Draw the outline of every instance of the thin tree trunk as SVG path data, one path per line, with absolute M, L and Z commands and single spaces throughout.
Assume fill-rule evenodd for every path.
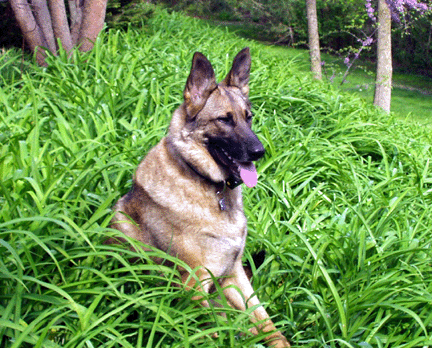
M 29 3 L 25 0 L 11 0 L 11 5 L 18 23 L 26 41 L 32 51 L 35 52 L 37 61 L 41 66 L 46 66 L 45 57 L 42 47 L 48 47 L 48 44 L 39 25 L 37 23 L 33 15 L 32 10 Z
M 316 0 L 306 0 L 307 16 L 308 25 L 309 47 L 310 56 L 311 64 L 311 70 L 317 80 L 322 78 L 321 64 L 320 51 L 319 39 L 318 24 L 316 8 Z
M 427 42 L 426 47 L 426 59 L 429 60 L 430 58 L 430 48 L 432 36 L 432 23 L 429 28 L 429 33 Z
M 104 24 L 106 10 L 107 0 L 85 0 L 84 4 L 83 15 L 79 38 L 79 49 L 82 51 L 88 51 L 92 49 L 95 41 L 98 35 L 103 28 Z
M 392 60 L 391 37 L 391 17 L 390 10 L 385 0 L 378 0 L 378 30 L 377 53 L 377 68 L 374 101 L 374 105 L 380 107 L 387 112 L 390 112 L 392 80 Z
M 51 10 L 52 24 L 55 38 L 60 40 L 63 47 L 67 52 L 71 51 L 73 47 L 67 18 L 65 4 L 63 0 L 49 0 L 50 12 Z

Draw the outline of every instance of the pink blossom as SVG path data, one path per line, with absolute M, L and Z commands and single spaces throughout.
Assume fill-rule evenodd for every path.
M 374 14 L 375 10 L 372 6 L 371 1 L 372 0 L 366 0 L 365 7 L 366 5 L 366 11 L 369 17 L 370 18 L 375 22 L 376 22 L 376 18 Z
M 362 41 L 362 46 L 366 47 L 371 45 L 373 42 L 373 41 L 372 37 L 368 37 L 366 40 Z
M 418 2 L 418 0 L 385 0 L 390 9 L 392 18 L 396 21 L 400 23 L 400 16 L 404 17 L 405 13 L 409 10 L 416 10 L 422 13 L 428 10 L 428 6 L 424 3 Z M 366 0 L 366 4 L 371 2 L 368 0 Z

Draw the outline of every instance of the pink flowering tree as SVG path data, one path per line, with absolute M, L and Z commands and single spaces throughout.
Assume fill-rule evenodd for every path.
M 377 66 L 375 83 L 374 104 L 387 112 L 390 112 L 392 80 L 392 59 L 391 36 L 391 20 L 398 22 L 405 20 L 408 11 L 416 11 L 423 12 L 429 10 L 427 5 L 416 0 L 378 0 L 378 15 L 375 19 L 375 12 L 371 4 L 371 0 L 366 0 L 366 10 L 370 18 L 377 22 Z
M 377 33 L 377 64 L 375 84 L 374 104 L 387 112 L 390 112 L 392 80 L 392 74 L 393 70 L 392 65 L 391 36 L 391 12 L 386 0 L 378 0 L 378 17 L 377 24 L 378 28 Z
M 393 21 L 408 28 L 411 16 L 416 13 L 421 14 L 431 10 L 427 4 L 418 0 L 365 0 L 365 6 L 366 12 L 373 24 L 373 31 L 368 35 L 363 38 L 356 38 L 361 46 L 343 60 L 347 67 L 341 83 L 345 83 L 351 68 L 364 49 L 369 49 L 373 42 L 377 41 L 377 64 L 374 99 L 374 104 L 387 112 L 390 112 L 392 80 L 392 68 L 391 23 Z

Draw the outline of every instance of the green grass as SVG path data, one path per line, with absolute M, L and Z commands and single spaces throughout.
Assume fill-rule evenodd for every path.
M 395 72 L 393 76 L 393 85 L 391 106 L 391 110 L 394 116 L 412 123 L 430 126 L 432 123 L 432 96 L 431 79 L 423 76 L 403 74 Z M 321 57 L 325 64 L 323 71 L 323 79 L 339 89 L 361 97 L 367 102 L 373 104 L 375 74 L 374 73 L 375 65 L 366 62 L 356 61 L 350 71 L 345 83 L 341 84 L 346 68 L 341 59 L 324 53 Z M 281 47 L 269 47 L 267 48 L 275 54 L 290 60 L 295 59 L 298 72 L 308 73 L 310 68 L 309 63 L 309 54 L 307 50 L 295 49 L 289 49 Z
M 431 137 L 427 129 L 382 114 L 358 96 L 347 94 L 325 82 L 317 82 L 304 72 L 304 60 L 292 51 L 289 59 L 269 48 L 180 15 L 157 11 L 147 31 L 110 32 L 99 37 L 92 52 L 73 56 L 74 65 L 63 56 L 50 58 L 49 68 L 24 65 L 13 52 L 2 55 L 0 88 L 0 347 L 260 347 L 259 339 L 248 334 L 248 314 L 225 308 L 227 318 L 218 315 L 219 307 L 202 308 L 191 300 L 194 294 L 178 285 L 178 266 L 186 266 L 173 259 L 174 267 L 153 264 L 148 257 L 161 252 L 133 252 L 124 247 L 103 245 L 105 238 L 119 233 L 108 228 L 114 202 L 130 188 L 132 175 L 142 156 L 164 135 L 172 113 L 182 100 L 182 93 L 194 50 L 203 52 L 212 61 L 219 79 L 225 75 L 235 54 L 246 45 L 251 46 L 253 63 L 250 85 L 255 117 L 254 127 L 267 150 L 265 158 L 258 163 L 259 183 L 255 189 L 245 189 L 245 210 L 249 220 L 249 235 L 245 261 L 256 251 L 266 250 L 265 262 L 254 270 L 253 286 L 275 322 L 295 346 L 320 347 L 420 347 L 432 345 L 432 254 L 431 249 L 432 204 Z M 209 297 L 224 304 L 218 293 Z M 145 262 L 128 262 L 135 257 Z
M 412 122 L 429 125 L 432 125 L 432 98 L 431 79 L 426 77 L 403 74 L 396 71 L 393 76 L 393 84 L 391 106 L 391 110 L 396 117 Z M 334 57 L 324 54 L 323 59 L 331 66 L 326 69 L 328 80 L 333 73 L 335 73 L 333 83 L 341 89 L 360 96 L 369 103 L 373 103 L 375 76 L 375 65 L 367 62 L 363 62 L 359 61 L 355 62 L 347 79 L 346 83 L 341 85 L 342 77 L 346 70 L 346 66 L 341 63 L 342 59 L 335 59 Z

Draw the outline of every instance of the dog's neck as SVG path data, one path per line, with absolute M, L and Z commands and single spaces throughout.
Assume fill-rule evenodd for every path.
M 242 183 L 241 179 L 231 175 L 225 180 L 224 175 L 215 162 L 215 168 L 220 172 L 214 177 L 213 177 L 207 173 L 197 169 L 194 165 L 194 159 L 184 157 L 180 147 L 173 145 L 172 139 L 168 136 L 165 140 L 166 142 L 167 148 L 172 157 L 179 165 L 197 175 L 201 178 L 213 185 L 218 186 L 222 185 L 227 187 L 231 189 L 234 189 Z
M 216 193 L 218 200 L 219 206 L 221 211 L 225 211 L 227 209 L 224 192 L 225 192 L 227 186 L 225 182 L 223 182 L 218 185 Z
M 233 190 L 239 186 L 243 181 L 231 174 L 227 179 L 222 178 L 225 176 L 221 173 L 220 177 L 218 176 L 216 180 L 205 172 L 202 172 L 195 167 L 193 161 L 188 161 L 188 159 L 183 156 L 181 151 L 178 147 L 174 146 L 169 136 L 164 139 L 165 141 L 166 147 L 171 158 L 187 172 L 193 177 L 197 177 L 208 184 L 208 185 L 213 186 L 215 191 L 220 210 L 225 211 L 229 210 L 230 204 L 231 199 L 227 198 L 232 195 L 226 191 L 229 187 L 229 191 Z
M 243 183 L 243 181 L 233 175 L 229 176 L 225 181 L 215 182 L 210 179 L 212 178 L 209 178 L 200 173 L 196 168 L 189 163 L 188 162 L 184 162 L 190 170 L 203 179 L 209 182 L 217 188 L 217 194 L 223 193 L 226 189 L 227 187 L 231 190 L 235 189 L 237 187 L 241 184 Z M 220 210 L 226 210 L 224 209 L 220 208 L 222 209 Z

